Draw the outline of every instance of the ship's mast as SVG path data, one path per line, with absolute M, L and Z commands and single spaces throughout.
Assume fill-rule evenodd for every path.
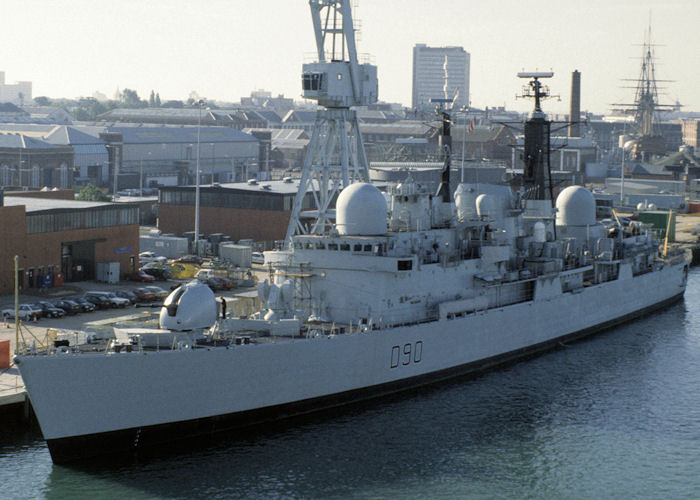
M 534 98 L 535 102 L 534 110 L 525 124 L 524 131 L 524 148 L 523 159 L 524 163 L 523 176 L 524 198 L 538 200 L 553 199 L 550 162 L 550 133 L 551 123 L 546 117 L 541 107 L 541 101 L 550 96 L 549 89 L 539 81 L 543 78 L 549 78 L 553 77 L 553 72 L 538 72 L 530 73 L 520 72 L 517 77 L 530 79 L 528 85 L 524 86 L 520 98 Z M 549 185 L 547 189 L 547 181 L 549 181 Z
M 642 156 L 646 153 L 657 154 L 662 154 L 666 148 L 665 141 L 659 130 L 659 121 L 658 112 L 672 110 L 673 106 L 660 103 L 658 82 L 670 82 L 670 80 L 660 80 L 656 79 L 654 46 L 652 42 L 651 27 L 651 18 L 642 46 L 643 50 L 639 78 L 623 80 L 635 82 L 632 88 L 635 92 L 634 103 L 616 103 L 615 106 L 620 106 L 626 113 L 634 115 L 635 141 L 633 156 L 637 157 Z
M 294 234 L 327 234 L 333 227 L 332 205 L 339 192 L 348 185 L 358 181 L 369 182 L 369 169 L 356 114 L 350 107 L 368 105 L 376 102 L 378 94 L 377 67 L 369 64 L 359 64 L 349 0 L 309 0 L 316 42 L 318 62 L 303 64 L 302 79 L 303 97 L 317 101 L 321 107 L 317 112 L 314 129 L 304 162 L 300 184 L 294 203 L 286 237 L 287 246 Z M 303 207 L 307 192 L 313 192 L 314 210 L 309 214 L 316 219 L 306 225 L 301 219 Z

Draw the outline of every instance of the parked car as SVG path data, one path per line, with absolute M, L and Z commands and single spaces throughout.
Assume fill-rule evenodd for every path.
M 82 310 L 81 305 L 74 301 L 66 299 L 58 300 L 53 302 L 54 306 L 63 310 L 68 315 L 73 315 L 81 312 Z
M 208 285 L 211 290 L 215 292 L 218 291 L 222 290 L 224 288 L 222 283 L 220 279 L 215 277 L 211 277 L 203 280 L 201 281 L 205 284 Z
M 264 254 L 261 252 L 252 252 L 251 257 L 251 262 L 255 264 L 264 264 Z
M 174 262 L 183 263 L 197 264 L 201 264 L 203 260 L 202 258 L 196 255 L 188 254 L 189 255 L 184 255 L 176 259 L 174 259 Z
M 72 297 L 70 300 L 77 303 L 81 308 L 82 312 L 92 312 L 96 310 L 96 305 L 92 302 L 82 297 Z
M 146 251 L 139 254 L 139 260 L 142 262 L 154 262 L 165 263 L 167 260 L 167 258 L 154 253 L 155 252 Z
M 149 274 L 143 271 L 139 270 L 140 271 L 136 271 L 130 272 L 125 274 L 125 278 L 128 280 L 144 282 L 151 283 L 155 281 L 155 278 Z
M 38 308 L 42 309 L 42 313 L 43 317 L 59 318 L 65 316 L 65 310 L 55 307 L 52 303 L 45 301 L 41 301 L 34 304 Z
M 117 290 L 113 293 L 119 297 L 125 298 L 129 300 L 132 304 L 140 301 L 134 292 L 130 290 Z
M 167 280 L 172 277 L 172 273 L 169 267 L 161 264 L 151 262 L 146 264 L 142 266 L 140 270 L 152 276 L 158 280 Z
M 117 296 L 114 292 L 108 291 L 90 291 L 86 293 L 86 297 L 91 296 L 101 296 L 105 298 L 110 302 L 110 306 L 115 308 L 118 307 L 123 308 L 127 306 L 131 305 L 131 301 L 127 298 Z
M 145 286 L 144 288 L 150 291 L 155 295 L 156 299 L 161 300 L 165 299 L 169 294 L 170 292 L 167 291 L 160 287 L 150 285 L 152 286 Z
M 17 314 L 18 318 L 22 320 L 29 321 L 39 318 L 43 316 L 43 309 L 33 304 L 19 304 Z M 2 315 L 5 320 L 15 317 L 15 312 L 14 307 L 6 309 L 2 310 Z
M 113 307 L 111 302 L 106 297 L 98 295 L 86 295 L 82 298 L 90 302 L 94 305 L 96 309 L 107 309 Z
M 157 298 L 154 293 L 146 288 L 140 287 L 141 288 L 136 288 L 132 290 L 137 296 L 141 302 L 149 302 L 153 301 Z

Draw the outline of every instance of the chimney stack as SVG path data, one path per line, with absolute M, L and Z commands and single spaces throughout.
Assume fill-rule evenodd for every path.
M 572 73 L 571 96 L 569 118 L 569 122 L 568 137 L 580 137 L 580 118 L 581 114 L 580 103 L 580 72 L 576 70 Z

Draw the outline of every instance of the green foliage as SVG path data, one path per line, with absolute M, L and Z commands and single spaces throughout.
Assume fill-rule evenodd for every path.
M 122 102 L 125 108 L 139 108 L 146 107 L 148 103 L 140 99 L 137 92 L 131 89 L 125 88 L 122 92 Z
M 82 201 L 111 201 L 110 197 L 97 187 L 91 184 L 88 184 L 81 189 L 77 195 L 75 199 Z
M 115 107 L 115 103 L 112 101 L 105 103 L 100 102 L 90 96 L 86 98 L 80 98 L 77 103 L 77 106 L 71 111 L 76 120 L 83 121 L 91 121 L 95 120 L 97 116 Z
M 51 101 L 48 97 L 44 96 L 39 96 L 34 98 L 35 103 L 40 106 L 49 106 L 51 105 Z

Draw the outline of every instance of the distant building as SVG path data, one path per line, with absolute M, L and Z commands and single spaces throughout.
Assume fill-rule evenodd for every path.
M 294 102 L 292 98 L 287 98 L 280 94 L 276 97 L 272 96 L 271 92 L 263 90 L 256 90 L 258 91 L 253 91 L 249 97 L 242 97 L 240 101 L 242 106 L 247 106 L 272 110 L 286 111 L 294 108 Z
M 697 151 L 700 146 L 700 120 L 682 120 L 682 131 L 683 143 L 696 149 Z
M 156 185 L 173 185 L 194 183 L 197 160 L 197 140 L 199 136 L 199 165 L 202 183 L 239 181 L 258 176 L 260 147 L 258 138 L 228 127 L 203 127 L 198 131 L 198 127 L 116 126 L 112 127 L 87 127 L 83 130 L 98 136 L 107 143 L 109 153 L 110 177 L 107 181 L 113 178 L 115 162 L 118 170 L 118 190 Z
M 5 80 L 5 72 L 0 70 L 0 102 L 10 102 L 19 106 L 32 101 L 32 82 L 26 81 L 22 81 L 11 84 L 7 84 Z
M 73 170 L 74 152 L 71 147 L 57 144 L 52 144 L 44 140 L 21 133 L 0 133 L 0 182 L 1 186 L 30 187 L 38 188 L 45 186 L 67 188 L 73 186 Z
M 429 102 L 431 98 L 446 98 L 455 99 L 454 106 L 458 108 L 469 104 L 470 54 L 461 47 L 429 47 L 424 44 L 416 44 L 413 50 L 413 82 L 412 107 L 419 110 L 428 109 L 435 106 Z

